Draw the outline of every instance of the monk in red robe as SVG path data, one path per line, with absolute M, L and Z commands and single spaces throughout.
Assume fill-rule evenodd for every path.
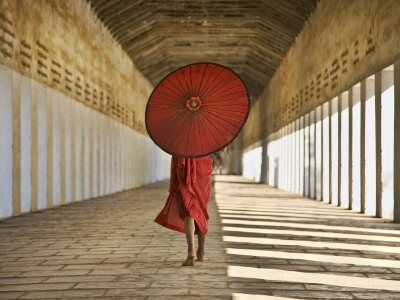
M 206 260 L 204 253 L 205 236 L 208 230 L 208 224 L 209 216 L 207 210 L 210 197 L 211 187 L 211 175 L 213 170 L 211 157 L 207 156 L 196 158 L 183 158 L 172 156 L 171 165 L 170 193 L 165 205 L 154 221 L 167 228 L 181 232 L 186 233 L 186 237 L 188 246 L 188 255 L 182 266 L 194 266 L 196 258 L 199 262 Z M 195 233 L 198 235 L 198 248 L 195 253 L 194 238 Z

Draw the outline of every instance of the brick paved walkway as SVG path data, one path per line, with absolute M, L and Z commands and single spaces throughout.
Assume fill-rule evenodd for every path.
M 400 299 L 400 226 L 280 191 L 233 176 L 218 176 L 213 189 L 215 193 L 209 207 L 210 218 L 206 249 L 211 261 L 197 264 L 194 268 L 180 266 L 186 253 L 184 235 L 161 227 L 153 222 L 155 215 L 163 206 L 168 192 L 165 183 L 13 218 L 0 222 L 0 299 L 202 299 L 256 299 L 257 295 L 264 299 Z

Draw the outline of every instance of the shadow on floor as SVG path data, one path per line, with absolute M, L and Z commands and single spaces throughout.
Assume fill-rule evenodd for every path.
M 265 185 L 258 196 L 258 190 L 254 190 L 254 185 L 243 182 L 239 185 L 232 185 L 230 180 L 220 180 L 214 182 L 214 197 L 216 201 L 221 222 L 223 240 L 228 263 L 227 273 L 234 298 L 241 299 L 251 299 L 256 296 L 260 299 L 281 299 L 273 297 L 283 297 L 289 299 L 400 299 L 400 237 L 399 224 L 384 224 L 383 220 L 375 219 L 353 212 L 277 190 Z

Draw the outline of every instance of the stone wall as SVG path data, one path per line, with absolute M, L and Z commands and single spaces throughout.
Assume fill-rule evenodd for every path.
M 66 1 L 34 0 L 15 1 L 11 0 L 0 0 L 0 63 L 10 67 L 16 71 L 46 85 L 62 92 L 66 95 L 146 135 L 144 120 L 144 112 L 146 103 L 152 87 L 148 80 L 141 74 L 121 47 L 97 18 L 87 2 L 70 0 Z
M 169 176 L 169 156 L 158 148 L 147 135 L 144 124 L 145 106 L 152 87 L 146 78 L 139 72 L 120 46 L 97 19 L 86 2 L 75 0 L 61 1 L 39 0 L 0 0 L 0 219 L 114 193 L 164 179 Z
M 300 33 L 283 61 L 266 87 L 259 99 L 256 100 L 244 129 L 244 147 L 251 145 L 300 117 L 321 104 L 331 99 L 361 80 L 392 63 L 400 58 L 400 0 L 357 0 L 353 1 L 341 0 L 333 1 L 321 0 Z

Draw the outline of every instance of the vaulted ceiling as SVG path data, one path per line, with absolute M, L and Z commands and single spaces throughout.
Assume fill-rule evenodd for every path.
M 314 9 L 318 0 L 207 0 L 89 0 L 90 4 L 99 17 L 145 76 L 155 85 L 166 75 L 177 68 L 190 63 L 201 62 L 219 63 L 232 69 L 243 79 L 253 100 L 258 97 L 279 65 L 302 28 L 306 19 Z

